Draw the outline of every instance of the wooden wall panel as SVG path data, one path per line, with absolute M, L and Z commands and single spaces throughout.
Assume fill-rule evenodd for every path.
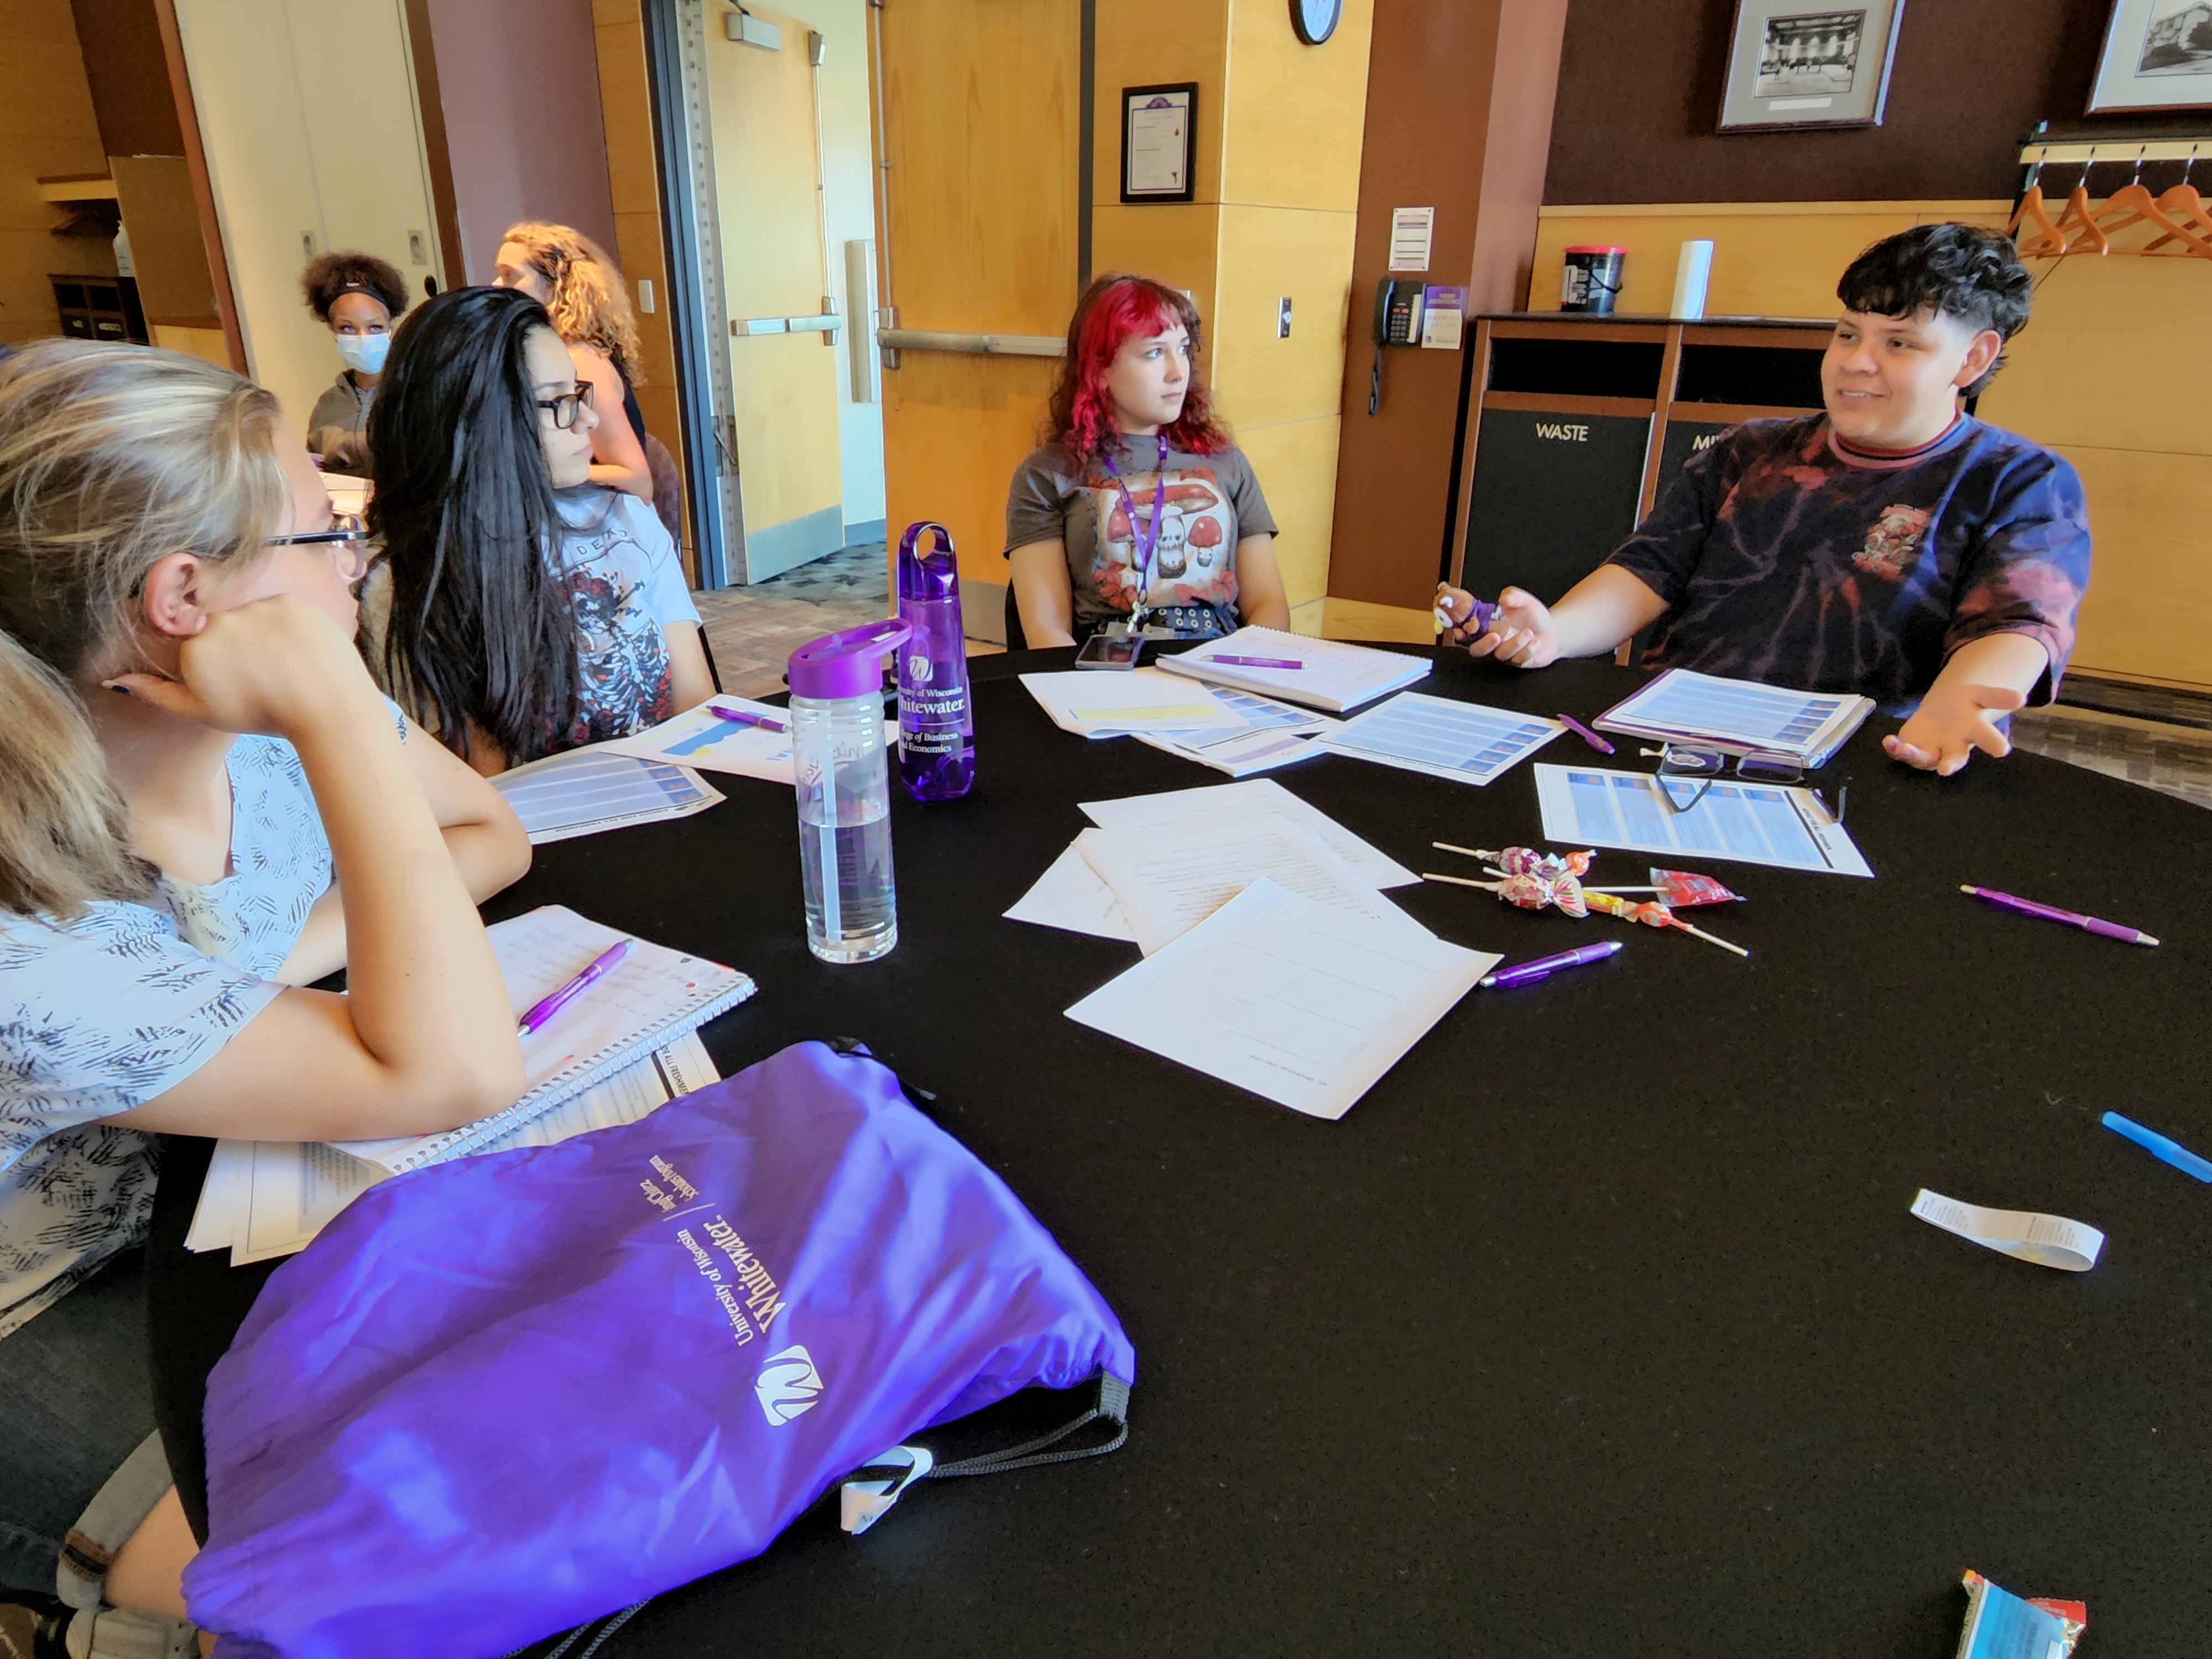
M 1346 0 L 1336 35 L 1318 50 L 1301 44 L 1285 21 L 1283 5 L 1244 0 L 1230 11 L 1227 87 L 1219 110 L 1224 131 L 1233 137 L 1224 160 L 1218 198 L 1226 203 L 1333 209 L 1352 213 L 1357 209 L 1374 0 Z
M 2212 692 L 2212 568 L 2208 568 L 2206 526 L 2212 526 L 2212 456 L 2057 446 L 2081 474 L 2088 504 L 2095 552 L 2092 586 L 2081 608 L 2073 668 L 2079 672 L 2162 682 Z
M 1706 313 L 1799 317 L 1833 319 L 1836 283 L 1849 263 L 1870 243 L 1914 225 L 1954 220 L 2002 228 L 2010 204 L 1994 200 L 1876 202 L 1855 201 L 1629 204 L 1543 208 L 1539 221 L 1529 299 L 1533 309 L 1557 310 L 1566 246 L 1620 246 L 1628 250 L 1618 312 L 1663 314 L 1671 304 L 1680 243 L 1708 238 L 1716 243 Z
M 1036 445 L 1037 425 L 1055 366 L 1050 360 L 906 353 L 899 370 L 885 374 L 886 480 L 890 525 L 900 530 L 915 520 L 935 520 L 952 532 L 963 578 L 1003 586 L 1007 580 L 1004 530 L 1008 484 L 1014 469 Z M 973 618 L 968 631 L 977 637 L 994 636 L 997 619 Z
M 1239 428 L 1337 414 L 1344 360 L 1350 271 L 1356 216 L 1351 210 L 1231 205 L 1220 209 L 1221 246 L 1234 252 L 1221 265 L 1212 327 L 1211 374 L 1221 414 Z M 1278 300 L 1287 294 L 1293 301 L 1293 327 L 1288 340 L 1276 337 Z
M 1127 205 L 1102 202 L 1093 207 L 1093 275 L 1127 270 L 1147 276 L 1190 293 L 1210 337 L 1213 325 L 1220 246 L 1220 216 L 1217 204 Z M 1053 332 L 1064 333 L 1070 319 L 1065 315 Z
M 1196 82 L 1200 84 L 1194 137 L 1194 202 L 1209 204 L 1221 201 L 1225 123 L 1224 85 L 1229 73 L 1231 0 L 1099 0 L 1096 26 L 1093 202 L 1103 206 L 1119 204 L 1121 157 L 1121 89 L 1126 87 Z M 1170 207 L 1161 204 L 1133 209 L 1139 215 L 1169 213 Z M 1094 270 L 1103 271 L 1114 266 L 1094 258 Z M 1234 9 L 1256 9 L 1249 1 Z
M 1239 429 L 1237 441 L 1253 465 L 1279 528 L 1275 548 L 1291 604 L 1296 608 L 1322 598 L 1327 592 L 1330 551 L 1330 533 L 1339 437 L 1339 419 L 1332 414 Z
M 0 100 L 0 342 L 19 343 L 59 332 L 59 319 L 48 276 L 54 272 L 112 276 L 116 266 L 108 239 L 97 235 L 57 238 L 50 232 L 63 211 L 40 198 L 38 177 L 101 176 L 107 164 L 68 0 L 22 0 L 7 8 L 7 95 Z
M 130 232 L 130 245 L 141 303 L 147 318 L 181 327 L 222 329 L 190 173 L 183 155 L 118 155 L 108 158 L 124 221 Z

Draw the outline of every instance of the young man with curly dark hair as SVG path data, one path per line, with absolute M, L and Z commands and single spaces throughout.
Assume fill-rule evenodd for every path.
M 1837 289 L 1843 309 L 1822 364 L 1824 415 L 1745 422 L 1691 459 L 1627 544 L 1553 605 L 1508 586 L 1493 623 L 1469 647 L 1524 668 L 1610 651 L 1656 623 L 1646 661 L 1814 690 L 1857 692 L 1907 719 L 1884 746 L 1900 763 L 1950 775 L 1978 749 L 1996 757 L 2009 752 L 2002 715 L 2031 699 L 2051 700 L 2073 646 L 2075 612 L 2088 581 L 2091 549 L 2081 485 L 2069 464 L 2041 447 L 1966 415 L 1960 401 L 1982 391 L 2001 366 L 2005 344 L 2027 321 L 2032 280 L 2006 237 L 1961 223 L 1921 226 L 1874 244 L 1848 267 Z M 1437 603 L 1455 618 L 1470 615 L 1470 596 L 1445 586 Z
M 365 252 L 333 251 L 315 258 L 301 274 L 301 289 L 310 311 L 330 329 L 344 368 L 318 401 L 307 423 L 307 447 L 329 471 L 368 476 L 372 470 L 365 434 L 368 411 L 381 374 L 395 319 L 407 306 L 409 296 L 402 274 L 388 262 Z

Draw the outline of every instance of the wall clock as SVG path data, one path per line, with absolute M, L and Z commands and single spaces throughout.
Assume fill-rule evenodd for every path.
M 1318 46 L 1329 39 L 1337 27 L 1342 14 L 1343 0 L 1289 0 L 1293 29 L 1301 41 L 1310 46 Z

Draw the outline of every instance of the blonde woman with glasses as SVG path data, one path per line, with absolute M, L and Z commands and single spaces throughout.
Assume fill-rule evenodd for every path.
M 471 1121 L 517 1098 L 524 1077 L 509 1002 L 475 905 L 527 868 L 527 840 L 497 793 L 379 696 L 353 644 L 363 550 L 360 526 L 334 518 L 318 471 L 266 391 L 192 357 L 137 346 L 53 341 L 27 349 L 0 367 L 0 1585 L 52 1589 L 63 1534 L 151 1425 L 142 1306 L 131 1256 L 150 1213 L 158 1133 L 314 1141 L 426 1133 Z M 178 1574 L 194 1546 L 157 1451 L 125 1466 L 158 1471 L 141 1525 L 106 1573 L 111 1601 L 181 1618 Z M 0 1598 L 0 1632 L 52 1615 L 20 1595 Z M 304 988 L 344 966 L 345 994 Z
M 574 362 L 577 380 L 592 386 L 599 425 L 593 434 L 590 482 L 653 502 L 655 488 L 645 447 L 646 428 L 632 388 L 642 379 L 637 327 L 624 280 L 614 261 L 595 241 L 568 226 L 526 221 L 508 228 L 495 254 L 493 286 L 515 289 L 544 305 Z

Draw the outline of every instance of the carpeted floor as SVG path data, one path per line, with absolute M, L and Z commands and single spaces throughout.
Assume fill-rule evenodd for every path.
M 2212 807 L 2212 730 L 2094 711 L 2062 704 L 2023 712 L 2014 718 L 2013 736 L 2018 747 L 2142 785 L 2202 806 Z
M 724 690 L 741 696 L 761 696 L 784 690 L 786 665 L 791 652 L 817 637 L 891 615 L 895 608 L 889 597 L 887 546 L 878 543 L 852 547 L 756 585 L 694 594 Z M 970 655 L 998 648 L 969 641 Z

